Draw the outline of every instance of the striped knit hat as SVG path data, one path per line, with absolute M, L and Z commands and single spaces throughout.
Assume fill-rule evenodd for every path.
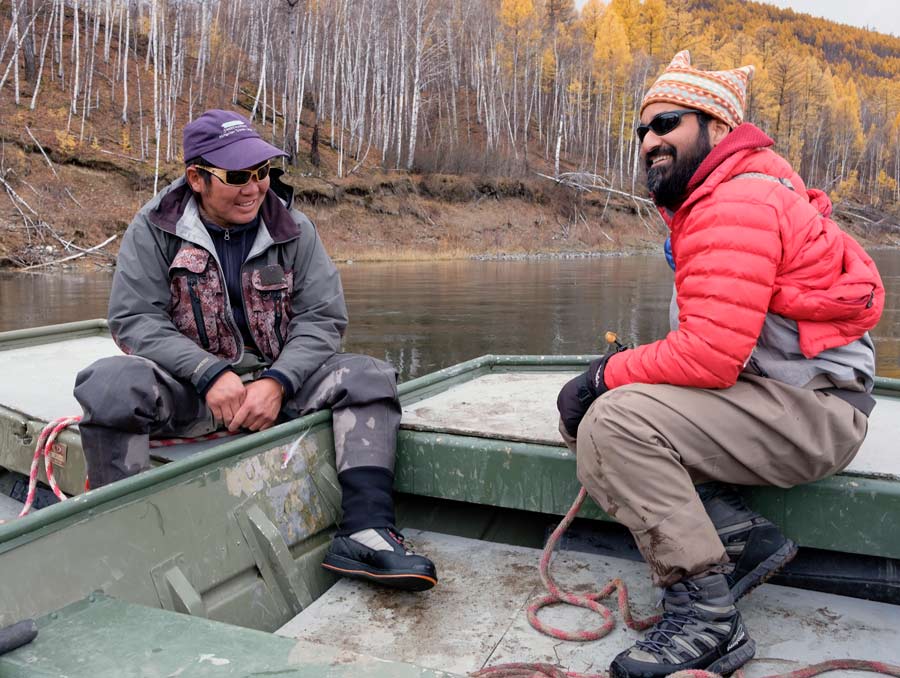
M 747 86 L 755 70 L 754 66 L 750 65 L 726 71 L 704 71 L 692 67 L 689 50 L 685 50 L 677 53 L 661 76 L 657 79 L 644 96 L 641 106 L 640 114 L 649 104 L 663 102 L 677 104 L 702 111 L 722 121 L 733 129 L 743 122 Z

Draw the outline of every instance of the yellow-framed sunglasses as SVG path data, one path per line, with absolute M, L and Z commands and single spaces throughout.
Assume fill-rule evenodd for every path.
M 269 160 L 253 169 L 231 170 L 227 170 L 219 168 L 200 165 L 193 166 L 208 172 L 217 178 L 223 183 L 230 186 L 241 186 L 245 185 L 255 178 L 258 181 L 262 181 L 267 178 L 271 168 Z

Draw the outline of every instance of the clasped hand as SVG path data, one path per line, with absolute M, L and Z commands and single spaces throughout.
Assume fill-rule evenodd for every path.
M 275 422 L 281 409 L 282 399 L 282 389 L 279 382 L 270 378 L 263 378 L 245 385 L 237 374 L 229 370 L 216 379 L 206 395 L 206 403 L 216 420 L 221 421 L 227 426 L 228 430 L 234 432 L 242 428 L 252 431 L 259 431 L 271 427 Z

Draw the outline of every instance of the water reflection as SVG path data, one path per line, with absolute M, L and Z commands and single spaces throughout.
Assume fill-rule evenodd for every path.
M 81 272 L 51 273 L 0 274 L 0 331 L 9 330 L 95 318 L 106 318 L 112 272 Z
M 595 351 L 600 337 L 607 328 L 616 330 L 630 343 L 645 343 L 664 336 L 668 328 L 667 312 L 673 277 L 662 256 L 636 256 L 589 259 L 504 262 L 457 262 L 360 264 L 340 266 L 352 321 L 345 342 L 346 350 L 371 354 L 394 362 L 404 380 L 483 354 L 563 354 Z M 0 331 L 105 316 L 112 274 L 102 272 L 28 275 L 0 274 Z M 889 294 L 883 318 L 873 334 L 877 346 L 879 375 L 900 377 L 900 250 L 881 250 L 873 253 Z
M 672 276 L 662 257 L 625 257 L 586 260 L 561 260 L 538 262 L 442 262 L 426 265 L 388 264 L 343 267 L 341 271 L 350 310 L 351 322 L 345 344 L 348 350 L 384 355 L 396 365 L 404 379 L 483 354 L 580 353 L 595 350 L 605 329 L 615 329 L 630 341 L 645 341 L 665 333 Z
M 900 250 L 879 250 L 871 254 L 877 265 L 886 289 L 886 302 L 882 317 L 872 334 L 876 347 L 878 373 L 884 376 L 900 378 Z

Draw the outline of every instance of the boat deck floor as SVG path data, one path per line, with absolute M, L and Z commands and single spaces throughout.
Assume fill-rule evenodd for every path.
M 612 658 L 641 636 L 625 627 L 616 611 L 616 628 L 602 640 L 584 643 L 566 642 L 545 636 L 532 629 L 526 618 L 527 603 L 544 592 L 538 573 L 539 550 L 493 543 L 409 529 L 406 534 L 419 552 L 426 553 L 436 562 L 440 584 L 427 593 L 399 593 L 344 579 L 275 633 L 313 645 L 336 646 L 353 653 L 463 675 L 486 666 L 511 662 L 546 662 L 563 666 L 570 672 L 605 672 Z M 900 615 L 896 606 L 766 584 L 738 604 L 749 632 L 758 644 L 757 657 L 748 665 L 747 678 L 781 673 L 829 659 L 856 658 L 900 664 Z M 650 585 L 646 564 L 596 555 L 567 551 L 556 554 L 551 573 L 564 590 L 595 592 L 610 578 L 620 577 L 627 581 L 637 618 L 656 614 L 657 590 Z M 553 626 L 574 630 L 600 627 L 600 616 L 582 609 L 559 605 L 540 612 L 542 618 Z
M 32 643 L 0 657 L 0 675 L 9 678 L 124 676 L 219 676 L 290 675 L 299 678 L 459 678 L 484 666 L 513 662 L 548 662 L 576 672 L 604 673 L 611 659 L 640 636 L 624 627 L 617 612 L 617 627 L 603 640 L 585 643 L 566 642 L 543 636 L 527 625 L 525 605 L 543 591 L 537 571 L 538 550 L 408 529 L 407 536 L 437 563 L 440 582 L 432 591 L 417 594 L 386 590 L 347 580 L 338 583 L 274 634 L 135 604 L 97 594 L 38 619 L 39 635 Z M 854 658 L 900 664 L 900 627 L 896 606 L 766 584 L 738 604 L 749 632 L 758 644 L 757 657 L 747 667 L 748 678 L 784 673 L 822 660 Z M 642 563 L 568 551 L 557 554 L 552 572 L 563 588 L 583 592 L 595 591 L 611 577 L 622 577 L 629 585 L 637 617 L 654 614 L 656 595 Z M 584 610 L 561 606 L 544 610 L 541 617 L 554 626 L 571 629 L 599 627 L 599 616 Z M 861 675 L 854 672 L 834 672 L 835 676 Z

